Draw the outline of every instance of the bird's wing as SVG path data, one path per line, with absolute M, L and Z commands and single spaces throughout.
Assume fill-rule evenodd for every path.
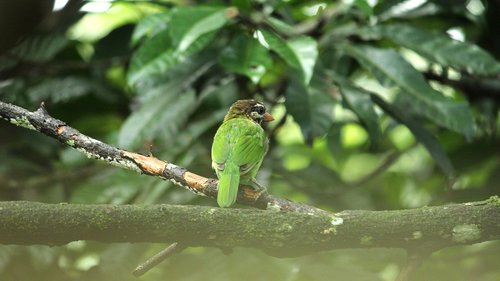
M 226 162 L 230 158 L 232 162 L 239 166 L 253 166 L 261 161 L 264 155 L 266 141 L 263 129 L 257 124 L 252 121 L 241 118 L 236 118 L 224 122 L 219 128 L 214 138 L 214 141 L 212 147 L 212 161 L 214 162 L 213 166 L 220 166 Z
M 257 124 L 252 121 L 244 120 L 245 122 L 240 126 L 238 126 L 238 129 L 242 130 L 237 139 L 233 148 L 232 159 L 235 163 L 244 169 L 248 169 L 249 168 L 244 166 L 252 166 L 252 167 L 261 162 L 265 152 L 265 135 L 263 129 Z
M 224 122 L 219 128 L 215 134 L 211 152 L 212 160 L 212 167 L 216 170 L 224 170 L 224 164 L 227 160 L 230 154 L 231 140 L 229 136 L 233 126 L 229 122 Z

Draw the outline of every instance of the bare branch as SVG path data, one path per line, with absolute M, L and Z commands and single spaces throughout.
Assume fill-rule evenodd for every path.
M 0 117 L 15 125 L 23 127 L 40 132 L 83 153 L 89 158 L 101 160 L 113 165 L 126 169 L 168 180 L 197 194 L 217 198 L 217 180 L 201 176 L 193 173 L 180 166 L 149 156 L 142 155 L 117 148 L 85 135 L 61 121 L 50 116 L 42 105 L 39 109 L 33 112 L 11 104 L 0 102 Z M 237 202 L 243 204 L 263 209 L 312 213 L 321 213 L 325 211 L 306 205 L 292 202 L 288 200 L 275 197 L 269 194 L 255 191 L 252 187 L 241 185 L 239 190 Z
M 163 261 L 174 254 L 177 253 L 181 252 L 185 247 L 184 247 L 177 242 L 174 242 L 166 248 L 161 251 L 150 258 L 143 263 L 137 266 L 132 273 L 134 276 L 139 277 L 143 275 L 154 267 L 156 266 Z

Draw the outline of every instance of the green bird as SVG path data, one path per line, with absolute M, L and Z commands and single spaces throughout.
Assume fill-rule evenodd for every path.
M 267 113 L 265 106 L 261 103 L 254 100 L 238 100 L 231 106 L 222 123 L 215 134 L 211 152 L 212 158 L 212 166 L 216 173 L 219 180 L 218 187 L 217 203 L 221 207 L 229 207 L 236 201 L 238 189 L 240 183 L 251 186 L 257 190 L 264 190 L 266 189 L 256 182 L 255 177 L 261 165 L 268 148 L 268 140 L 261 125 L 262 121 L 267 122 L 274 120 L 271 114 Z

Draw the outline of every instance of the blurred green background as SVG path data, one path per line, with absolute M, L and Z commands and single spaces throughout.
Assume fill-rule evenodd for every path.
M 334 211 L 349 209 L 387 210 L 483 200 L 499 193 L 500 160 L 499 119 L 500 89 L 500 39 L 495 30 L 500 14 L 499 1 L 354 0 L 350 1 L 160 1 L 21 1 L 0 4 L 0 32 L 5 35 L 0 45 L 0 99 L 34 111 L 43 100 L 50 114 L 85 134 L 115 146 L 156 156 L 204 176 L 215 177 L 209 161 L 212 137 L 230 105 L 237 99 L 255 98 L 265 102 L 276 120 L 267 126 L 271 146 L 257 179 L 274 195 Z M 0 200 L 117 204 L 186 204 L 215 206 L 215 202 L 161 180 L 123 170 L 93 160 L 41 134 L 0 121 Z M 404 250 L 392 249 L 339 250 L 295 258 L 274 258 L 254 249 L 236 249 L 228 255 L 217 249 L 189 248 L 147 273 L 141 280 L 394 280 L 405 260 Z M 104 244 L 81 240 L 61 247 L 0 245 L 0 280 L 133 280 L 131 269 L 166 245 L 132 244 Z M 495 241 L 468 246 L 448 248 L 432 254 L 415 275 L 415 280 L 500 280 L 500 243 Z

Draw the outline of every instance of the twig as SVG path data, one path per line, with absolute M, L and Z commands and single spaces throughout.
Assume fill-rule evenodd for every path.
M 388 169 L 398 160 L 400 156 L 416 147 L 421 143 L 418 142 L 414 142 L 414 143 L 400 151 L 394 151 L 392 152 L 384 158 L 380 165 L 378 166 L 368 174 L 364 176 L 358 180 L 352 183 L 351 184 L 357 187 L 363 186 L 364 184 L 380 175 Z
M 375 178 L 384 172 L 394 164 L 399 158 L 402 154 L 402 152 L 398 151 L 393 151 L 383 159 L 382 163 L 373 170 L 368 174 L 364 176 L 352 184 L 356 186 L 362 186 L 368 182 Z
M 414 274 L 420 267 L 424 259 L 428 257 L 429 256 L 431 252 L 419 252 L 417 253 L 409 251 L 408 254 L 406 263 L 401 270 L 395 280 L 396 281 L 409 281 L 413 278 Z
M 180 247 L 178 242 L 174 242 L 166 248 L 156 254 L 141 264 L 136 267 L 132 273 L 134 276 L 139 277 L 143 275 L 154 267 L 156 266 L 163 261 L 174 254 L 181 252 L 186 247 L 181 246 Z
M 61 121 L 50 116 L 43 107 L 33 112 L 11 104 L 0 102 L 0 117 L 15 125 L 37 131 L 56 139 L 60 142 L 84 153 L 87 157 L 104 161 L 112 165 L 168 180 L 197 194 L 217 198 L 217 180 L 200 176 L 172 163 L 160 160 L 151 156 L 146 156 L 114 147 L 85 135 Z M 288 200 L 275 197 L 265 192 L 255 191 L 251 186 L 240 185 L 237 201 L 239 203 L 258 208 L 285 211 L 313 213 L 326 213 L 326 211 L 308 205 L 292 202 Z

